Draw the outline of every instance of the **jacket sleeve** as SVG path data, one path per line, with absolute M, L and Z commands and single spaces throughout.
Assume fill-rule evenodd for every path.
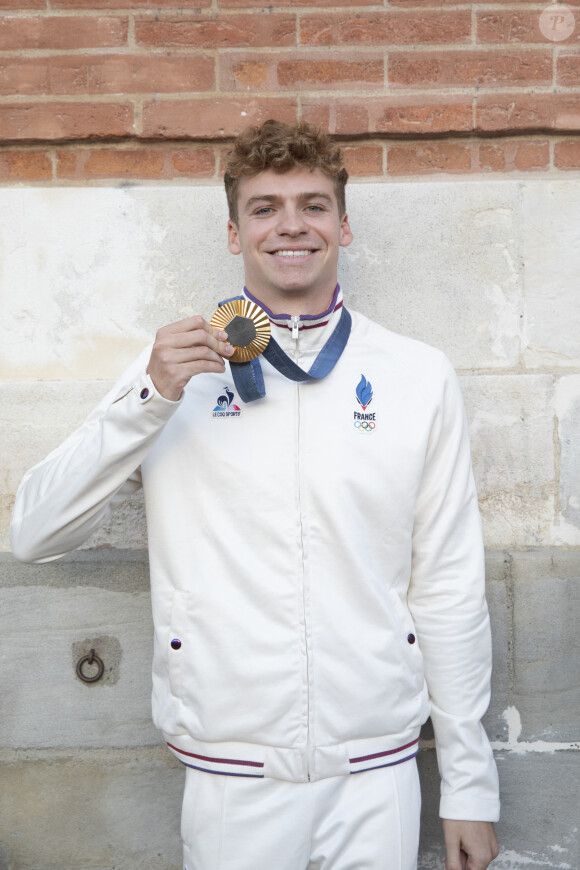
M 458 380 L 450 363 L 443 357 L 443 377 L 433 389 L 438 399 L 433 417 L 423 475 L 417 500 L 413 538 L 413 559 L 408 601 L 423 654 L 441 782 L 440 816 L 450 819 L 496 821 L 499 816 L 498 776 L 491 748 L 480 720 L 490 703 L 491 641 L 489 618 L 485 597 L 484 556 L 480 517 L 472 471 L 466 418 Z
M 116 507 L 141 486 L 140 463 L 151 449 L 180 402 L 172 402 L 159 395 L 145 371 L 150 348 L 137 360 L 77 431 L 25 475 L 17 491 L 10 531 L 12 550 L 18 560 L 28 562 L 40 562 L 53 560 L 78 547 L 109 519 Z

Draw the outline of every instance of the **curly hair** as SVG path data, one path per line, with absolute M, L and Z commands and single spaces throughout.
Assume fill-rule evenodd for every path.
M 271 119 L 264 122 L 260 127 L 252 126 L 243 131 L 234 142 L 233 149 L 229 152 L 224 180 L 230 219 L 237 224 L 238 220 L 238 199 L 240 180 L 245 177 L 252 177 L 268 169 L 283 173 L 298 166 L 319 169 L 332 178 L 341 217 L 345 212 L 345 187 L 348 177 L 344 164 L 342 151 L 336 142 L 319 128 L 307 122 L 290 124 Z

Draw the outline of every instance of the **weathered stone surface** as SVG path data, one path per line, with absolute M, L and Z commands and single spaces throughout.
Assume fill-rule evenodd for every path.
M 501 854 L 491 866 L 496 870 L 576 870 L 580 865 L 580 836 L 576 803 L 573 799 L 580 774 L 580 752 L 560 751 L 553 753 L 524 753 L 502 752 L 496 753 L 500 782 L 502 805 L 501 819 L 496 827 Z M 421 840 L 419 870 L 442 870 L 445 853 L 438 814 L 439 792 L 439 780 L 434 750 L 421 752 L 418 757 L 423 799 Z
M 552 377 L 548 375 L 525 376 L 509 375 L 465 377 L 461 379 L 471 437 L 474 472 L 482 514 L 486 546 L 499 549 L 515 546 L 550 545 L 554 508 L 555 470 L 554 465 L 552 394 Z
M 525 321 L 524 358 L 528 366 L 571 367 L 580 365 L 580 312 L 577 277 L 580 271 L 580 182 L 568 180 L 523 184 L 524 241 L 523 254 L 525 266 Z
M 1 592 L 3 628 L 0 637 L 0 670 L 2 674 L 2 727 L 0 731 L 0 746 L 13 748 L 131 746 L 159 744 L 162 738 L 152 725 L 150 703 L 151 687 L 152 627 L 148 592 L 124 593 L 122 568 L 115 579 L 118 591 L 93 588 L 50 588 L 46 585 L 3 588 Z M 93 647 L 105 665 L 104 678 L 93 684 L 84 684 L 75 672 L 78 659 Z
M 580 375 L 571 375 L 560 378 L 556 385 L 555 400 L 556 417 L 558 421 L 559 473 L 558 507 L 553 534 L 554 542 L 576 546 L 580 546 L 580 451 L 578 447 L 578 434 L 580 430 Z
M 6 189 L 0 192 L 0 205 L 12 218 L 2 227 L 0 242 L 8 252 L 1 283 L 20 292 L 6 294 L 5 311 L 0 327 L 0 374 L 7 379 L 116 377 L 161 326 L 200 311 L 208 318 L 218 301 L 242 287 L 242 260 L 226 254 L 226 203 L 222 187 L 170 188 L 124 188 Z M 340 277 L 350 304 L 394 329 L 443 347 L 459 368 L 514 365 L 519 360 L 522 298 L 521 285 L 521 218 L 518 182 L 444 183 L 352 185 L 348 193 L 349 211 L 355 235 L 352 247 L 343 250 Z
M 509 671 L 509 620 L 508 593 L 505 580 L 507 568 L 503 559 L 495 554 L 488 554 L 486 561 L 487 580 L 486 593 L 490 615 L 492 638 L 493 661 L 491 683 L 491 697 L 488 710 L 483 719 L 483 723 L 490 741 L 506 740 L 508 735 L 508 728 L 504 713 L 509 704 L 509 690 L 510 686 Z
M 26 471 L 40 461 L 70 435 L 109 391 L 114 383 L 110 381 L 63 381 L 0 382 L 0 425 L 2 452 L 4 467 L 0 479 L 0 552 L 10 550 L 8 531 L 16 490 Z M 113 518 L 84 545 L 88 548 L 103 546 L 141 548 L 146 544 L 143 498 L 138 494 L 129 498 Z
M 179 870 L 181 843 L 179 834 L 180 806 L 183 787 L 183 771 L 166 749 L 154 753 L 125 752 L 111 753 L 79 752 L 66 756 L 14 760 L 0 765 L 0 841 L 5 849 L 7 870 L 82 870 Z
M 455 182 L 451 184 L 428 183 L 418 184 L 354 185 L 348 192 L 348 208 L 355 237 L 353 244 L 344 250 L 341 283 L 347 291 L 347 303 L 393 330 L 420 339 L 443 349 L 458 368 L 511 366 L 519 360 L 522 298 L 521 293 L 520 224 L 517 184 L 478 185 Z
M 520 740 L 571 741 L 580 741 L 580 724 L 578 713 L 580 706 L 580 647 L 578 643 L 578 615 L 580 611 L 580 551 L 575 553 L 576 565 L 570 565 L 569 577 L 553 578 L 548 568 L 542 578 L 537 577 L 537 565 L 533 577 L 526 577 L 523 565 L 517 565 L 514 583 L 514 705 L 521 716 L 522 728 Z
M 58 560 L 39 564 L 24 564 L 17 562 L 11 554 L 0 554 L 0 588 L 5 587 L 42 586 L 52 588 L 94 587 L 101 589 L 109 589 L 125 593 L 140 592 L 149 593 L 149 584 L 148 553 L 144 550 L 77 550 Z

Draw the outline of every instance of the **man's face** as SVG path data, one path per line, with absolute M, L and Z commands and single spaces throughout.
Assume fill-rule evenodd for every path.
M 276 313 L 318 313 L 328 306 L 336 285 L 339 248 L 350 244 L 352 235 L 346 215 L 340 215 L 332 179 L 320 170 L 297 167 L 284 173 L 267 170 L 253 177 L 241 179 L 238 200 L 238 224 L 228 221 L 228 246 L 231 253 L 243 255 L 247 289 Z

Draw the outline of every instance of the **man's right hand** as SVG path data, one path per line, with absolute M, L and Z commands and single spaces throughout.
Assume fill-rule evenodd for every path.
M 196 315 L 161 328 L 157 333 L 147 370 L 157 391 L 165 398 L 175 402 L 179 400 L 186 385 L 193 376 L 203 372 L 225 372 L 224 357 L 229 358 L 234 352 L 233 346 L 227 343 L 227 332 L 212 327 L 201 315 Z

